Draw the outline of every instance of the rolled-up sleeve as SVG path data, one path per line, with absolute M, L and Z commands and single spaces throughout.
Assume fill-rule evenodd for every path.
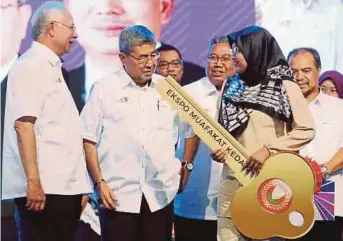
M 82 135 L 84 139 L 97 143 L 100 139 L 103 122 L 103 101 L 102 103 L 103 94 L 101 86 L 97 81 L 93 86 L 91 90 L 89 98 L 83 109 L 81 113 L 82 129 Z
M 315 134 L 315 128 L 313 119 L 310 111 L 309 106 L 300 89 L 296 83 L 289 81 L 283 81 L 286 90 L 289 98 L 289 102 L 292 110 L 293 118 L 292 126 L 290 131 L 283 136 L 278 138 L 271 143 L 267 144 L 270 149 L 276 151 L 299 151 L 302 147 L 310 142 L 314 138 Z

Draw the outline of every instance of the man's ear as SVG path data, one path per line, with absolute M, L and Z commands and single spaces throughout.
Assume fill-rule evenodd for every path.
M 121 53 L 118 54 L 120 60 L 124 66 L 124 63 L 126 59 L 126 58 L 125 54 Z
M 160 0 L 160 4 L 161 20 L 161 24 L 165 24 L 169 22 L 172 11 L 174 7 L 174 0 Z

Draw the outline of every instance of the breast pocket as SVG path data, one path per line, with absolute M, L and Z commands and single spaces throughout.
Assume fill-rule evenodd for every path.
M 109 105 L 105 108 L 105 118 L 109 120 L 109 121 L 113 123 L 118 124 L 122 122 L 128 122 L 130 119 L 130 114 L 134 113 L 131 103 L 120 100 L 115 100 L 110 103 L 106 103 Z
M 336 121 L 319 121 L 317 126 L 316 124 L 316 131 L 317 139 L 321 141 L 323 143 L 325 143 L 335 149 L 341 147 L 343 143 L 343 129 L 342 122 Z
M 47 94 L 47 97 L 43 108 L 45 113 L 47 113 L 53 119 L 57 119 L 65 114 L 67 115 L 71 113 L 76 114 L 78 115 L 77 108 L 71 108 L 75 105 L 68 94 L 68 92 L 61 82 L 54 82 L 56 83 L 52 83 Z
M 153 123 L 153 127 L 157 129 L 169 131 L 173 130 L 174 124 L 176 120 L 177 112 L 169 107 L 168 105 L 163 102 L 161 102 L 157 107 L 157 108 L 154 114 L 155 121 Z

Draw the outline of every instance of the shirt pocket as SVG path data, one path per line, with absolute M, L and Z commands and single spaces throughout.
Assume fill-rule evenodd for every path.
M 316 139 L 320 140 L 320 142 L 328 146 L 329 149 L 331 145 L 331 147 L 337 149 L 341 147 L 343 143 L 343 127 L 342 122 L 338 121 L 324 120 L 320 121 L 317 121 L 318 125 L 316 125 L 316 134 L 317 138 Z
M 174 126 L 176 115 L 177 117 L 177 111 L 172 109 L 168 104 L 162 101 L 158 101 L 157 108 L 154 112 L 155 120 L 154 122 L 153 120 L 153 128 L 160 130 L 171 131 L 172 131 Z
M 128 102 L 124 102 L 121 100 L 115 100 L 115 101 L 109 104 L 109 108 L 105 108 L 109 110 L 110 111 L 104 113 L 106 119 L 110 120 L 110 122 L 120 124 L 121 122 L 125 122 L 129 121 L 130 112 L 131 114 L 135 112 L 136 111 L 132 109 L 132 104 Z

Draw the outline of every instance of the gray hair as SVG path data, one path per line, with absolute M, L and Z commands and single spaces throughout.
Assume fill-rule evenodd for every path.
M 120 33 L 119 40 L 119 48 L 120 52 L 128 54 L 131 53 L 136 46 L 140 46 L 144 44 L 156 44 L 154 35 L 147 27 L 140 25 L 133 25 L 135 26 L 130 26 L 126 28 Z
M 303 53 L 307 52 L 311 54 L 312 55 L 314 59 L 314 63 L 317 69 L 318 69 L 322 68 L 321 61 L 321 59 L 319 53 L 316 49 L 308 47 L 302 47 L 300 48 L 296 48 L 291 51 L 288 55 L 287 60 L 288 63 L 290 63 L 291 58 Z
M 61 11 L 61 12 L 67 9 L 66 5 L 62 2 L 52 1 L 49 1 L 45 2 L 35 11 L 31 20 L 32 29 L 31 34 L 33 40 L 37 40 L 41 35 L 45 33 L 46 28 L 47 28 L 49 23 L 51 20 L 51 13 L 57 11 Z
M 227 36 L 216 36 L 218 37 L 213 37 L 215 38 L 211 39 L 208 49 L 208 53 L 209 55 L 214 45 L 220 43 L 227 43 L 229 46 L 230 44 L 229 40 Z

